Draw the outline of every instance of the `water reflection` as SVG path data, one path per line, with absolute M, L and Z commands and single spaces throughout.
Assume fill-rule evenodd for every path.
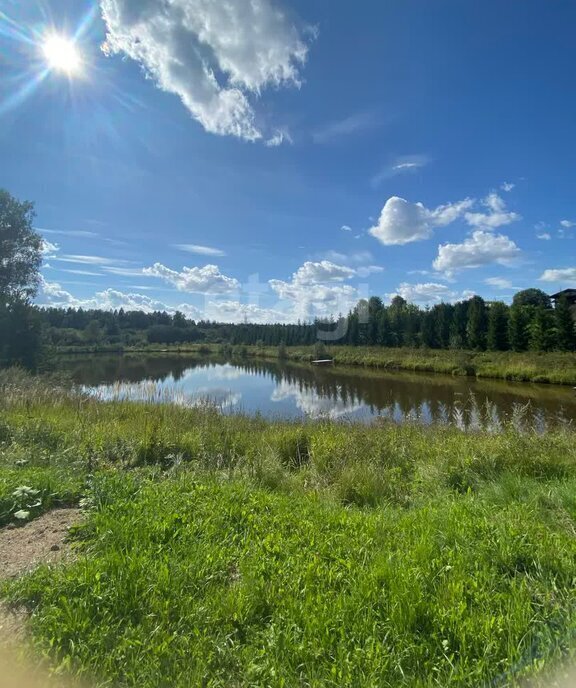
M 77 382 L 95 391 L 103 398 L 125 398 L 147 401 L 173 402 L 185 405 L 196 405 L 210 401 L 227 413 L 237 412 L 258 413 L 268 417 L 297 418 L 303 417 L 360 420 L 368 423 L 376 418 L 395 422 L 450 423 L 466 429 L 485 428 L 497 430 L 505 423 L 542 430 L 551 425 L 576 421 L 576 393 L 568 388 L 419 374 L 393 373 L 336 367 L 322 368 L 256 360 L 234 361 L 167 356 L 93 356 L 62 359 L 62 368 L 68 370 Z

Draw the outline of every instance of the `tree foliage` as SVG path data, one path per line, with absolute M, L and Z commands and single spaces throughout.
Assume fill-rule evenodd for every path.
M 0 188 L 0 299 L 5 303 L 13 299 L 28 299 L 36 293 L 39 279 L 39 270 L 42 258 L 42 239 L 32 226 L 34 215 L 34 205 L 26 201 L 20 202 L 4 190 Z
M 32 203 L 19 201 L 4 190 L 0 189 L 0 365 L 22 365 L 32 368 L 36 367 L 39 359 L 41 346 L 41 317 L 28 301 L 36 293 L 39 280 L 39 270 L 42 258 L 42 240 L 32 227 L 34 212 Z

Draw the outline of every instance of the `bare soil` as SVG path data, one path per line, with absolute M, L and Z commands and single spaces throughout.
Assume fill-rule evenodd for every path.
M 6 527 L 0 530 L 0 581 L 20 576 L 32 570 L 42 563 L 56 563 L 72 556 L 70 546 L 65 542 L 69 527 L 81 521 L 81 511 L 77 509 L 55 509 L 20 527 Z M 0 602 L 0 648 L 13 647 L 23 639 L 26 616 L 22 610 L 13 610 Z

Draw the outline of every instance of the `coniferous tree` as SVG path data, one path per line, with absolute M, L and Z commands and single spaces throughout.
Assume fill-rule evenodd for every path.
M 554 314 L 555 318 L 556 344 L 559 349 L 563 351 L 573 351 L 576 346 L 576 333 L 574 317 L 568 299 L 563 295 L 556 304 Z
M 496 351 L 503 351 L 508 350 L 509 346 L 508 329 L 508 322 L 509 308 L 504 302 L 495 302 L 490 305 L 488 316 L 488 326 L 487 345 L 489 350 Z
M 486 346 L 488 323 L 487 308 L 484 300 L 478 296 L 474 296 L 469 303 L 467 327 L 466 329 L 468 346 L 473 349 L 485 350 Z
M 510 348 L 514 351 L 519 352 L 526 351 L 528 347 L 529 337 L 529 332 L 528 328 L 530 321 L 529 310 L 526 306 L 513 305 L 510 310 L 508 328 L 508 333 Z
M 547 351 L 552 348 L 554 339 L 553 328 L 554 320 L 552 311 L 543 306 L 539 306 L 534 309 L 529 328 L 529 348 L 534 351 Z

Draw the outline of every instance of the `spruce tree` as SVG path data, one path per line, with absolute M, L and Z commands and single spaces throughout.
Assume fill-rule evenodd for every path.
M 488 317 L 488 332 L 487 341 L 488 349 L 494 351 L 504 351 L 509 348 L 508 329 L 508 322 L 509 308 L 504 302 L 495 302 L 490 305 Z
M 553 340 L 553 323 L 554 323 L 552 311 L 542 306 L 534 308 L 534 313 L 529 326 L 529 346 L 532 351 L 546 351 L 552 348 Z
M 574 317 L 568 299 L 563 295 L 556 304 L 554 313 L 555 319 L 556 342 L 557 348 L 563 351 L 574 351 L 576 343 L 576 333 Z
M 517 305 L 513 305 L 510 309 L 508 327 L 508 333 L 510 348 L 517 352 L 526 351 L 528 347 L 528 341 L 529 335 L 528 331 L 529 315 L 527 307 Z
M 486 346 L 486 342 L 488 325 L 488 321 L 486 305 L 483 299 L 479 296 L 475 296 L 469 301 L 468 318 L 466 330 L 467 334 L 468 346 L 473 349 L 485 350 Z

